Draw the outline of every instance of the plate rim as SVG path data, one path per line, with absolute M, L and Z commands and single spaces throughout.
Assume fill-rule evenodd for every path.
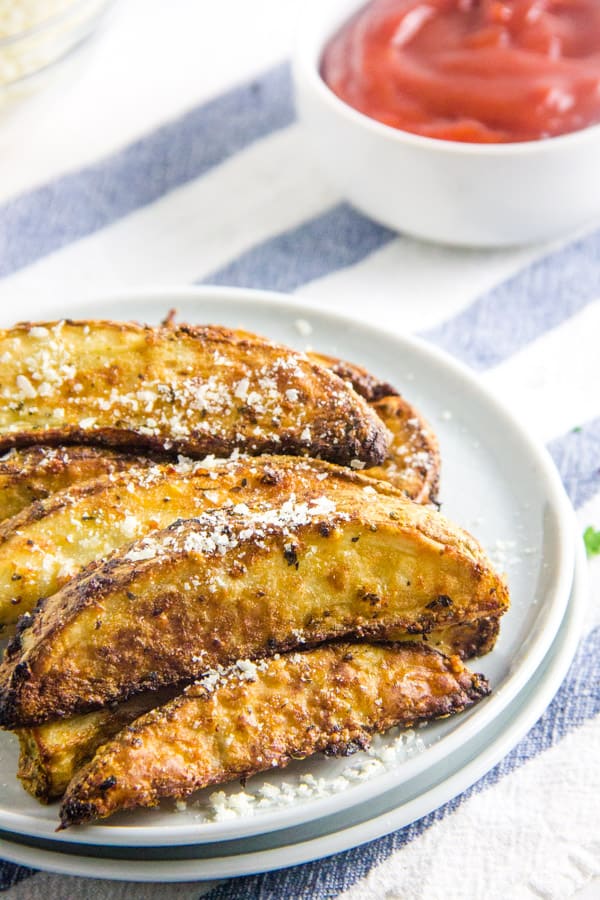
M 560 557 L 556 562 L 557 576 L 553 585 L 554 602 L 538 635 L 533 638 L 524 657 L 496 691 L 468 714 L 454 730 L 424 752 L 402 762 L 402 781 L 406 782 L 433 766 L 473 738 L 507 707 L 541 663 L 555 637 L 569 600 L 569 592 L 573 581 L 575 516 L 557 471 L 546 448 L 531 437 L 506 404 L 478 380 L 476 374 L 463 363 L 421 338 L 397 332 L 386 333 L 381 327 L 327 308 L 321 309 L 278 292 L 207 285 L 176 287 L 164 286 L 111 292 L 76 304 L 77 312 L 105 304 L 165 304 L 165 312 L 179 301 L 255 305 L 290 313 L 295 316 L 358 329 L 372 341 L 383 339 L 407 346 L 433 364 L 450 370 L 509 426 L 526 448 L 548 488 L 548 501 L 555 513 Z M 95 825 L 82 828 L 76 833 L 54 832 L 52 821 L 36 819 L 35 814 L 0 810 L 0 827 L 22 835 L 84 845 L 123 846 L 129 845 L 154 847 L 236 840 L 295 826 L 358 805 L 371 796 L 383 794 L 398 781 L 398 772 L 388 771 L 355 785 L 349 791 L 305 801 L 300 816 L 296 808 L 278 808 L 249 818 L 220 822 L 171 824 L 167 833 L 163 825 Z
M 210 881 L 279 870 L 325 858 L 380 838 L 416 821 L 466 790 L 492 768 L 523 738 L 543 713 L 559 689 L 573 659 L 582 633 L 589 593 L 587 562 L 582 547 L 577 547 L 575 577 L 561 629 L 534 676 L 549 659 L 547 669 L 524 702 L 522 696 L 528 692 L 527 684 L 511 703 L 517 708 L 509 726 L 489 742 L 473 757 L 449 776 L 438 781 L 409 803 L 413 806 L 425 803 L 416 815 L 406 815 L 406 806 L 402 805 L 352 826 L 310 839 L 268 849 L 213 859 L 157 860 L 114 860 L 108 857 L 97 858 L 71 854 L 63 850 L 48 850 L 0 838 L 0 856 L 17 864 L 31 866 L 57 874 L 145 883 L 152 882 L 175 883 L 193 880 Z M 285 852 L 285 861 L 279 862 L 276 855 Z

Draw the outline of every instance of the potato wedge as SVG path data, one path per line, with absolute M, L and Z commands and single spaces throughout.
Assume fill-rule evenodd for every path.
M 419 503 L 436 503 L 439 486 L 440 468 L 440 457 L 438 441 L 430 426 L 418 412 L 400 396 L 386 396 L 370 404 L 393 436 L 386 459 L 381 465 L 363 469 L 363 474 L 388 482 L 404 492 L 407 497 Z
M 369 745 L 373 733 L 462 711 L 490 692 L 483 676 L 470 674 L 456 657 L 450 658 L 418 645 L 373 645 L 344 643 L 267 659 L 256 664 L 244 660 L 228 669 L 211 672 L 173 701 L 143 716 L 100 749 L 90 763 L 79 772 L 69 786 L 60 810 L 62 828 L 109 816 L 119 810 L 155 806 L 164 797 L 183 798 L 204 787 L 247 777 L 258 772 L 286 766 L 292 760 L 321 751 L 331 755 L 348 755 Z
M 0 521 L 13 517 L 35 501 L 47 499 L 50 495 L 75 485 L 108 474 L 114 474 L 136 466 L 150 465 L 154 462 L 150 458 L 87 446 L 59 446 L 55 447 L 34 446 L 23 449 L 13 449 L 0 458 Z
M 396 395 L 398 393 L 394 387 L 375 376 L 362 366 L 325 354 L 311 350 L 307 350 L 306 355 L 311 361 L 332 371 L 345 381 L 350 383 L 355 392 L 368 401 L 371 402 L 386 396 Z M 231 332 L 239 340 L 270 340 L 262 335 L 239 328 Z M 161 324 L 165 327 L 174 329 L 183 324 L 190 328 L 190 323 L 182 322 L 177 323 L 177 310 L 171 310 Z
M 446 626 L 500 615 L 508 606 L 508 588 L 489 563 L 477 541 L 433 510 L 407 501 L 390 486 L 331 466 L 318 496 L 309 493 L 251 510 L 245 503 L 206 512 L 156 532 L 121 550 L 103 564 L 93 564 L 43 603 L 8 648 L 0 673 L 0 724 L 9 727 L 29 725 L 95 708 L 142 691 L 196 676 L 207 668 L 243 657 L 254 657 L 346 636 L 378 637 L 395 627 L 422 634 Z
M 158 691 L 139 694 L 124 703 L 107 707 L 96 711 L 19 730 L 20 754 L 18 775 L 25 789 L 39 800 L 45 803 L 62 796 L 71 780 L 81 766 L 90 761 L 97 749 L 145 712 L 161 705 L 177 693 L 181 693 L 182 688 L 170 687 Z M 463 660 L 486 653 L 490 650 L 498 631 L 498 619 L 483 619 L 476 622 L 452 626 L 419 637 L 419 641 L 426 639 L 427 645 L 447 655 L 457 655 Z M 404 632 L 396 632 L 393 637 L 394 642 L 415 642 L 415 636 Z
M 32 610 L 39 599 L 55 592 L 90 561 L 102 558 L 120 546 L 157 528 L 165 527 L 178 517 L 190 517 L 205 509 L 246 494 L 248 489 L 241 487 L 242 476 L 218 490 L 200 463 L 193 473 L 188 462 L 158 464 L 148 458 L 126 455 L 84 446 L 59 448 L 33 448 L 11 452 L 10 459 L 0 463 L 0 499 L 5 510 L 22 506 L 25 498 L 51 494 L 0 523 L 0 632 L 15 623 L 21 614 Z M 435 439 L 412 408 L 401 397 L 391 397 L 374 404 L 382 409 L 382 418 L 393 433 L 390 455 L 381 467 L 363 470 L 364 474 L 386 480 L 416 502 L 432 502 L 436 492 L 439 461 Z M 56 490 L 61 481 L 76 482 L 72 489 Z M 111 475 L 99 480 L 92 477 L 103 472 Z M 221 484 L 225 473 L 220 472 L 216 481 Z
M 500 620 L 499 616 L 490 616 L 431 631 L 432 632 L 420 635 L 427 645 L 447 655 L 458 655 L 463 661 L 482 656 L 490 652 L 494 647 L 499 634 Z M 407 639 L 403 633 L 390 632 L 390 639 L 395 641 Z
M 332 467 L 326 462 L 264 455 L 223 460 L 211 458 L 195 462 L 185 457 L 179 462 L 132 468 L 119 474 L 94 480 L 55 494 L 26 508 L 18 515 L 0 524 L 0 625 L 14 624 L 20 614 L 33 610 L 39 598 L 52 595 L 90 562 L 101 560 L 120 547 L 155 530 L 166 527 L 177 519 L 193 517 L 209 509 L 235 503 L 284 502 L 292 492 L 307 499 L 322 496 L 323 480 L 331 474 Z
M 390 437 L 373 411 L 342 379 L 298 353 L 260 338 L 239 335 L 219 326 L 148 327 L 131 323 L 66 321 L 40 324 L 24 323 L 0 332 L 0 450 L 37 444 L 90 443 L 128 449 L 180 453 L 196 457 L 211 454 L 229 456 L 235 448 L 254 454 L 269 452 L 319 457 L 347 466 L 355 459 L 374 466 L 384 460 Z
M 163 704 L 181 693 L 182 687 L 165 687 L 156 692 L 146 692 L 135 696 L 125 703 L 71 718 L 54 721 L 31 729 L 23 729 L 17 732 L 20 745 L 19 767 L 17 774 L 25 790 L 41 802 L 46 803 L 63 795 L 69 782 L 79 768 L 90 760 L 99 747 L 140 716 L 154 708 Z
M 155 530 L 166 527 L 178 518 L 190 518 L 212 508 L 243 502 L 252 505 L 266 501 L 274 506 L 287 500 L 291 493 L 307 501 L 323 495 L 323 479 L 332 477 L 332 466 L 326 462 L 264 455 L 228 460 L 211 459 L 195 462 L 185 459 L 178 464 L 168 463 L 138 467 L 79 485 L 37 502 L 0 524 L 0 627 L 15 624 L 20 614 L 32 611 L 40 598 L 52 595 L 90 562 L 103 559 L 120 547 Z M 342 469 L 339 483 L 354 483 L 352 474 Z
M 385 397 L 398 395 L 398 391 L 390 384 L 380 379 L 361 366 L 338 358 L 312 351 L 308 351 L 307 355 L 312 361 L 329 369 L 345 381 L 350 383 L 355 391 L 371 404 Z
M 386 460 L 379 466 L 363 470 L 363 474 L 389 482 L 402 491 L 412 500 L 423 503 L 436 503 L 440 476 L 440 455 L 438 441 L 431 427 L 418 411 L 402 397 L 394 387 L 373 375 L 365 369 L 352 363 L 322 354 L 310 352 L 308 358 L 329 368 L 346 381 L 350 382 L 355 391 L 367 400 L 392 435 Z
M 418 412 L 403 399 L 397 396 L 394 388 L 354 364 L 309 352 L 309 358 L 326 366 L 351 383 L 356 392 L 369 401 L 392 435 L 387 458 L 372 476 L 388 480 L 417 502 L 435 502 L 436 470 L 440 469 L 436 438 Z M 105 448 L 82 445 L 65 445 L 56 447 L 36 446 L 10 450 L 0 461 L 0 521 L 15 515 L 34 501 L 45 499 L 55 493 L 101 476 L 141 465 L 152 465 L 160 461 L 158 453 L 153 457 L 123 453 Z M 173 455 L 169 452 L 163 455 L 167 461 Z

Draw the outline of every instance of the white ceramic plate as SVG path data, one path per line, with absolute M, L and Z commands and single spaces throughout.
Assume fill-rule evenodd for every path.
M 110 824 L 85 827 L 55 834 L 56 806 L 41 807 L 9 777 L 0 797 L 0 828 L 16 833 L 55 840 L 98 845 L 158 846 L 231 840 L 293 826 L 355 806 L 412 778 L 464 747 L 502 713 L 538 667 L 553 640 L 567 604 L 573 576 L 573 514 L 556 471 L 545 450 L 532 443 L 525 430 L 492 396 L 482 389 L 474 375 L 447 356 L 416 339 L 391 335 L 357 322 L 297 304 L 283 296 L 231 289 L 183 288 L 115 297 L 82 307 L 44 309 L 44 316 L 135 318 L 156 322 L 174 305 L 187 321 L 220 323 L 250 329 L 304 349 L 309 340 L 313 348 L 358 362 L 394 384 L 428 416 L 441 440 L 443 465 L 442 500 L 445 513 L 474 531 L 508 574 L 513 606 L 503 620 L 501 636 L 493 653 L 476 664 L 492 682 L 493 695 L 467 713 L 428 726 L 418 732 L 425 748 L 419 754 L 401 756 L 365 781 L 349 783 L 340 776 L 366 758 L 362 755 L 335 761 L 318 757 L 254 779 L 247 788 L 251 792 L 264 783 L 297 785 L 308 772 L 320 780 L 322 796 L 299 798 L 224 821 L 213 821 L 206 812 L 208 792 L 201 792 L 185 811 L 177 812 L 170 806 L 113 817 Z M 9 773 L 16 770 L 16 740 L 9 734 L 0 736 L 0 770 Z M 309 339 L 300 335 L 296 322 L 305 318 L 314 328 Z M 242 791 L 236 783 L 225 789 L 228 794 Z M 35 311 L 20 309 L 20 316 L 35 317 Z
M 588 598 L 586 561 L 580 544 L 573 588 L 566 613 L 552 647 L 528 683 L 497 719 L 481 731 L 466 748 L 409 782 L 349 811 L 269 835 L 217 844 L 158 849 L 130 850 L 124 848 L 94 847 L 94 857 L 84 855 L 89 851 L 80 845 L 65 845 L 57 852 L 55 842 L 33 841 L 27 844 L 16 843 L 8 836 L 0 841 L 0 856 L 18 863 L 54 872 L 98 878 L 154 882 L 168 882 L 217 879 L 252 874 L 304 863 L 346 850 L 388 834 L 407 825 L 447 802 L 479 779 L 511 750 L 539 718 L 558 689 L 572 661 L 580 635 Z

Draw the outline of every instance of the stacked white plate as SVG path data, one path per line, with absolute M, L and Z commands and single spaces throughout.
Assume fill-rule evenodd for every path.
M 55 872 L 142 881 L 181 881 L 218 878 L 258 872 L 308 861 L 353 847 L 405 826 L 451 799 L 493 767 L 533 725 L 557 691 L 575 652 L 586 600 L 585 560 L 577 554 L 573 512 L 547 451 L 531 442 L 525 429 L 479 383 L 475 375 L 428 345 L 292 302 L 284 296 L 229 289 L 189 288 L 114 297 L 86 306 L 44 310 L 44 318 L 116 318 L 158 322 L 175 306 L 182 320 L 242 327 L 300 349 L 311 348 L 359 363 L 397 387 L 429 419 L 440 439 L 443 466 L 441 498 L 445 514 L 474 533 L 508 577 L 512 600 L 494 651 L 473 664 L 491 681 L 492 695 L 468 712 L 427 726 L 408 736 L 393 731 L 376 740 L 376 750 L 339 761 L 318 757 L 252 779 L 245 788 L 231 784 L 216 798 L 214 789 L 198 793 L 182 810 L 171 805 L 115 817 L 107 823 L 56 833 L 57 807 L 40 807 L 16 781 L 17 742 L 12 735 L 0 734 L 0 769 L 4 779 L 0 796 L 0 857 Z M 21 317 L 36 318 L 32 310 L 20 311 Z

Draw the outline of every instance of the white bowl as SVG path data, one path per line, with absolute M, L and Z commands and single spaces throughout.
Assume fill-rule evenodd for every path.
M 338 98 L 325 84 L 318 69 L 326 42 L 366 0 L 327 0 L 310 8 L 300 26 L 294 62 L 294 75 L 298 115 L 307 127 L 317 157 L 332 182 L 351 203 L 372 218 L 396 230 L 441 243 L 485 247 L 522 244 L 551 238 L 579 227 L 600 214 L 600 124 L 558 138 L 509 144 L 472 144 L 427 138 L 389 127 L 358 112 Z

